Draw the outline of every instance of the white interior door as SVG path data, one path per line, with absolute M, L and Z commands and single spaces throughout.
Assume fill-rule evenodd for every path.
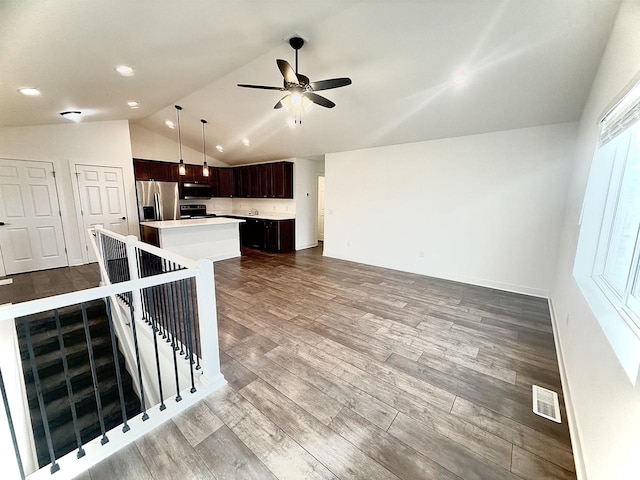
M 324 238 L 324 217 L 325 185 L 325 177 L 321 175 L 318 179 L 318 240 L 323 242 Z
M 88 229 L 97 225 L 122 235 L 129 235 L 122 169 L 118 167 L 111 167 L 77 164 L 76 169 L 81 207 L 82 223 L 86 249 L 89 261 L 93 262 L 97 260 L 89 239 Z
M 0 247 L 6 274 L 11 274 L 68 266 L 54 174 L 53 164 L 48 162 L 23 161 L 0 159 L 0 222 L 5 224 L 0 226 Z

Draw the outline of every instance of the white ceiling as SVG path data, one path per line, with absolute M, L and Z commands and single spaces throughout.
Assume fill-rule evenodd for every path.
M 341 151 L 569 121 L 579 119 L 617 11 L 619 0 L 295 0 L 108 0 L 0 0 L 0 126 L 66 123 L 57 113 L 74 108 L 87 113 L 84 121 L 127 119 L 175 140 L 177 132 L 164 126 L 165 119 L 175 120 L 174 103 L 182 105 L 183 143 L 201 150 L 201 118 L 207 118 L 207 152 L 230 164 L 293 157 L 306 157 Z M 304 116 L 302 126 L 292 130 L 286 126 L 287 111 L 272 108 L 283 94 L 275 91 L 240 89 L 237 82 L 281 86 L 282 79 L 274 60 L 281 57 L 293 64 L 294 54 L 286 40 L 296 32 L 309 40 L 300 52 L 300 72 L 315 80 L 349 75 L 354 85 L 322 93 L 338 105 L 331 110 L 316 106 Z M 133 65 L 136 75 L 125 79 L 114 72 L 115 65 Z M 461 69 L 469 74 L 469 83 L 458 87 L 451 82 L 452 75 Z M 22 86 L 37 86 L 43 93 L 38 97 L 25 97 L 16 92 Z M 125 103 L 130 100 L 140 101 L 140 109 L 131 111 Z M 223 155 L 214 151 L 215 144 L 225 145 Z M 251 147 L 242 146 L 242 137 L 251 139 Z

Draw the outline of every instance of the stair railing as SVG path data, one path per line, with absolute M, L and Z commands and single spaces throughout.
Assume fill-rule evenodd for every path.
M 220 371 L 213 263 L 208 260 L 193 261 L 144 243 L 131 236 L 125 237 L 95 226 L 91 231 L 103 283 L 99 287 L 21 303 L 0 306 L 0 327 L 15 334 L 17 322 L 27 343 L 29 369 L 36 388 L 42 431 L 33 432 L 21 369 L 20 355 L 0 355 L 0 447 L 13 447 L 15 461 L 2 462 L 10 478 L 47 478 L 55 472 L 55 478 L 72 478 L 141 436 L 226 383 Z M 34 316 L 51 315 L 56 323 L 61 356 L 77 445 L 76 450 L 61 457 L 55 451 L 47 417 L 47 408 L 39 380 L 39 367 L 35 361 L 31 333 Z M 100 437 L 87 442 L 82 436 L 75 411 L 75 401 L 59 319 L 60 310 L 70 306 L 80 306 L 97 409 L 96 418 L 100 426 Z M 116 367 L 122 423 L 110 429 L 102 417 L 100 387 L 93 358 L 94 345 L 86 311 L 86 304 L 99 299 L 105 302 L 109 325 L 109 337 Z M 140 415 L 128 419 L 123 397 L 118 358 L 119 350 L 126 358 L 126 368 L 134 381 L 140 401 Z M 34 447 L 35 434 L 46 439 L 49 464 L 37 470 L 38 459 Z

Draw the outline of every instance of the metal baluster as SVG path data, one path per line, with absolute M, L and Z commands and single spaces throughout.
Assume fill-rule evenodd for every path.
M 146 404 L 145 400 L 143 380 L 142 379 L 141 366 L 137 336 L 135 317 L 134 313 L 133 302 L 131 302 L 129 306 L 130 310 L 131 324 L 133 334 L 138 376 L 141 396 L 140 400 L 141 404 L 141 408 L 143 412 L 142 420 L 146 421 L 149 417 L 146 410 Z
M 89 328 L 85 304 L 81 302 L 81 307 L 84 329 L 86 337 L 91 371 L 98 414 L 99 421 L 102 435 L 101 443 L 102 445 L 107 444 L 109 440 L 106 434 L 104 419 L 102 410 L 102 406 L 96 370 L 91 336 Z
M 173 332 L 171 344 L 172 348 L 174 364 L 174 369 L 176 385 L 176 403 L 182 400 L 180 393 L 178 373 L 177 360 L 177 356 L 176 352 L 177 348 L 176 342 L 177 342 L 176 334 L 175 321 L 175 314 L 173 306 L 173 301 L 169 301 L 169 312 L 170 314 L 169 321 L 172 325 L 173 329 Z
M 66 351 L 62 334 L 58 308 L 54 312 L 54 316 L 57 332 L 59 345 L 62 358 L 64 373 L 72 416 L 72 420 L 76 437 L 78 447 L 77 458 L 82 458 L 85 454 L 83 447 L 77 420 L 77 415 L 73 390 L 69 373 Z
M 152 325 L 153 338 L 156 362 L 156 365 L 158 377 L 159 392 L 160 400 L 160 412 L 167 408 L 164 403 L 162 383 L 161 372 L 160 367 L 159 354 L 157 340 L 157 329 L 155 325 Z M 153 310 L 151 314 L 153 318 L 155 316 L 155 312 Z M 153 309 L 153 304 L 150 304 L 152 309 Z
M 182 329 L 182 322 L 178 321 L 182 317 L 180 309 L 179 292 L 176 285 L 176 282 L 171 282 L 172 295 L 171 296 L 176 306 L 176 315 L 174 318 L 174 325 L 177 325 L 177 332 L 178 336 L 177 341 L 179 342 L 180 350 L 180 356 L 184 355 L 184 337 Z M 171 262 L 174 268 L 170 271 L 175 271 L 175 263 Z
M 195 283 L 196 279 L 192 276 L 189 280 L 191 296 L 190 297 L 191 311 L 193 315 L 192 317 L 194 320 L 193 325 L 193 329 L 195 337 L 196 363 L 196 370 L 201 370 L 200 361 L 200 354 L 201 356 L 199 337 L 199 331 L 197 303 L 197 296 Z
M 51 438 L 48 420 L 44 403 L 43 395 L 37 368 L 35 361 L 35 356 L 30 331 L 30 327 L 27 321 L 23 319 L 22 326 L 27 344 L 31 369 L 33 376 L 42 420 L 47 444 L 51 461 L 50 473 L 56 473 L 60 468 L 56 461 L 55 455 Z
M 21 480 L 25 480 L 25 475 L 16 435 L 14 426 L 9 406 L 6 392 L 1 370 L 0 371 L 0 391 L 2 396 L 4 407 L 7 417 L 8 424 L 16 457 L 18 465 Z
M 163 316 L 165 327 L 165 332 L 168 332 L 166 338 L 167 343 L 171 343 L 172 348 L 174 348 L 174 340 L 170 337 L 172 337 L 171 324 L 171 318 L 170 301 L 167 297 L 168 288 L 167 284 L 163 284 L 159 286 L 161 289 L 164 306 L 164 311 Z M 166 273 L 167 269 L 166 260 L 162 259 L 163 269 Z
M 108 319 L 112 349 L 115 365 L 116 377 L 123 421 L 123 426 L 122 430 L 124 434 L 130 430 L 128 422 L 123 391 L 119 358 L 119 354 L 117 340 L 115 335 L 115 331 L 112 314 L 110 298 L 106 298 L 107 315 Z
M 193 354 L 193 343 L 191 332 L 190 312 L 188 307 L 189 303 L 187 296 L 187 279 L 181 280 L 183 295 L 183 304 L 185 312 L 184 319 L 186 329 L 187 333 L 187 358 L 189 362 L 190 370 L 190 375 L 191 383 L 192 387 L 190 391 L 191 393 L 195 393 L 196 391 L 194 380 L 194 375 L 193 371 L 194 367 Z

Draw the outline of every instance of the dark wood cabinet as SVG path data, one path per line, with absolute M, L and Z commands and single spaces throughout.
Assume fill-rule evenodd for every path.
M 133 158 L 134 174 L 136 180 L 177 181 L 178 181 L 178 164 L 170 162 L 164 162 Z
M 272 168 L 273 164 L 265 164 L 256 166 L 256 171 L 258 179 L 258 197 L 265 198 L 274 198 L 273 172 Z
M 214 196 L 219 197 L 231 197 L 235 196 L 234 173 L 234 169 L 230 168 L 215 168 L 216 173 L 217 177 L 217 188 L 214 192 Z
M 245 247 L 255 248 L 280 253 L 290 252 L 295 250 L 295 220 L 266 220 L 242 217 L 235 217 L 247 220 L 240 225 L 241 245 Z
M 178 174 L 178 163 L 140 159 L 133 159 L 135 179 L 140 180 L 174 181 L 179 183 L 182 198 L 182 184 L 187 183 L 198 183 L 211 185 L 211 197 L 271 198 L 293 198 L 293 162 L 281 162 L 235 167 L 210 167 L 208 178 L 203 175 L 202 165 L 185 164 L 186 173 L 183 177 Z
M 272 178 L 273 198 L 293 198 L 293 164 L 290 162 L 280 162 L 272 164 Z

